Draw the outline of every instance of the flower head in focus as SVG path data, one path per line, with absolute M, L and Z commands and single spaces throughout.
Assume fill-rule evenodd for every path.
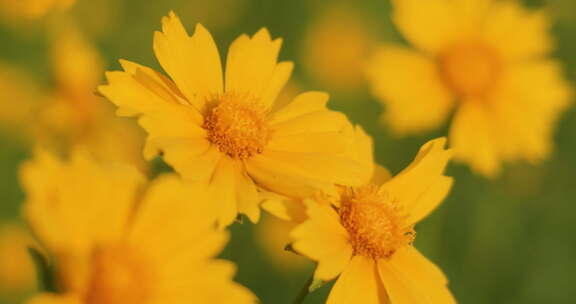
M 451 154 L 450 150 L 444 150 L 445 139 L 438 139 L 429 142 L 422 147 L 412 164 L 392 178 L 381 173 L 371 182 L 359 187 L 342 187 L 339 196 L 310 200 L 306 201 L 308 219 L 292 231 L 293 249 L 319 263 L 313 277 L 321 281 L 330 281 L 338 276 L 326 303 L 440 303 L 456 303 L 447 287 L 447 281 L 443 273 L 432 263 L 424 257 L 412 245 L 416 235 L 414 225 L 426 216 L 441 203 L 451 188 L 452 179 L 442 174 Z
M 236 268 L 232 263 L 214 258 L 224 247 L 228 238 L 227 233 L 216 228 L 213 218 L 206 216 L 211 205 L 207 204 L 192 208 L 191 201 L 207 199 L 205 193 L 196 187 L 185 185 L 175 175 L 164 175 L 147 185 L 143 177 L 133 167 L 120 164 L 101 165 L 82 152 L 76 151 L 68 162 L 64 162 L 45 152 L 39 151 L 33 160 L 26 163 L 21 169 L 21 178 L 27 197 L 24 207 L 24 215 L 51 256 L 52 264 L 56 267 L 55 276 L 57 291 L 53 293 L 43 293 L 32 298 L 28 303 L 39 304 L 117 304 L 192 303 L 253 303 L 255 298 L 248 290 L 231 280 Z
M 279 93 L 290 77 L 293 66 L 291 62 L 277 62 L 281 39 L 272 40 L 267 30 L 263 28 L 253 36 L 242 35 L 233 42 L 227 54 L 225 72 L 223 73 L 218 50 L 210 34 L 202 25 L 198 24 L 193 35 L 188 35 L 180 20 L 173 12 L 162 20 L 162 31 L 154 34 L 154 49 L 157 59 L 170 78 L 142 65 L 122 60 L 123 71 L 107 72 L 108 84 L 100 87 L 100 92 L 119 107 L 119 115 L 140 117 L 139 123 L 148 133 L 144 156 L 152 158 L 159 154 L 187 180 L 204 184 L 212 194 L 219 209 L 215 215 L 222 227 L 232 223 L 239 213 L 244 214 L 253 222 L 259 221 L 261 193 L 268 192 L 289 196 L 304 197 L 318 191 L 335 192 L 335 184 L 354 185 L 359 183 L 368 170 L 346 155 L 354 133 L 352 126 L 344 115 L 327 109 L 328 94 L 318 92 L 309 92 L 298 95 L 291 103 L 277 110 L 273 107 Z
M 554 148 L 552 138 L 559 115 L 568 107 L 572 91 L 562 75 L 560 63 L 549 57 L 554 47 L 549 33 L 550 23 L 545 12 L 525 9 L 518 1 L 468 0 L 463 1 L 443 0 L 433 1 L 399 0 L 394 2 L 393 19 L 401 33 L 416 49 L 393 45 L 385 45 L 378 51 L 369 68 L 369 73 L 374 93 L 387 106 L 383 118 L 397 134 L 417 133 L 440 127 L 454 111 L 450 129 L 449 140 L 455 152 L 455 159 L 468 164 L 474 171 L 490 177 L 498 174 L 504 162 L 523 160 L 534 163 L 546 158 Z

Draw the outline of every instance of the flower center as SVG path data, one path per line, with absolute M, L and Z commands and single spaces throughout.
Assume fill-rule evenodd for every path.
M 92 271 L 87 291 L 85 295 L 85 304 L 143 304 L 151 302 L 151 291 L 153 287 L 153 274 L 147 262 L 139 253 L 128 247 L 124 246 L 113 246 L 109 247 L 105 247 L 95 250 L 92 260 Z
M 246 159 L 263 152 L 269 138 L 269 129 L 266 123 L 266 109 L 255 100 L 242 95 L 232 94 L 225 94 L 208 101 L 208 109 L 204 119 L 203 127 L 208 131 L 208 140 L 212 143 L 218 146 L 219 150 L 224 153 L 233 158 Z
M 341 223 L 348 232 L 355 255 L 361 255 L 375 259 L 389 259 L 400 247 L 412 244 L 415 237 L 415 231 L 411 225 L 407 225 L 406 220 L 407 216 L 399 205 L 385 194 L 378 193 L 378 188 L 374 184 L 356 188 L 346 188 L 341 195 L 341 205 L 339 211 Z
M 480 43 L 461 43 L 451 47 L 440 56 L 440 73 L 447 86 L 457 94 L 463 97 L 481 97 L 486 95 L 495 84 L 500 72 L 500 62 L 499 57 L 494 50 Z

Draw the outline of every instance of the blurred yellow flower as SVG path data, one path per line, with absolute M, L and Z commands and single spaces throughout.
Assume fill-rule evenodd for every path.
M 401 0 L 394 2 L 393 18 L 399 30 L 418 50 L 392 45 L 385 45 L 377 53 L 369 70 L 374 92 L 387 107 L 383 119 L 399 134 L 415 133 L 439 127 L 448 119 L 451 112 L 455 112 L 451 126 L 449 139 L 455 151 L 455 159 L 469 164 L 473 170 L 486 176 L 494 176 L 498 174 L 503 162 L 525 160 L 534 163 L 548 157 L 553 147 L 552 137 L 559 115 L 568 107 L 572 92 L 561 72 L 561 65 L 556 60 L 548 58 L 554 46 L 549 33 L 550 22 L 543 11 L 528 11 L 516 1 L 471 0 L 461 1 L 441 0 L 437 1 Z
M 63 10 L 72 6 L 77 0 L 0 0 L 0 11 L 6 18 L 13 19 L 23 19 L 27 20 L 40 18 L 44 16 L 52 10 Z
M 162 20 L 162 32 L 156 32 L 154 39 L 154 50 L 159 62 L 171 79 L 149 68 L 127 61 L 120 61 L 124 70 L 106 73 L 109 83 L 98 90 L 118 106 L 120 115 L 140 117 L 140 125 L 149 133 L 144 153 L 149 159 L 160 153 L 169 164 L 187 180 L 206 184 L 219 208 L 216 215 L 221 226 L 230 225 L 239 213 L 245 214 L 253 222 L 257 222 L 260 215 L 259 205 L 261 192 L 269 191 L 289 196 L 304 197 L 319 190 L 335 192 L 334 184 L 357 185 L 368 170 L 344 154 L 353 140 L 353 128 L 344 115 L 327 109 L 328 94 L 318 92 L 307 92 L 296 97 L 293 102 L 276 111 L 271 110 L 279 93 L 289 79 L 293 66 L 291 62 L 277 62 L 281 39 L 272 40 L 266 29 L 261 29 L 252 37 L 242 35 L 232 43 L 227 58 L 224 83 L 219 53 L 210 33 L 201 25 L 197 25 L 194 35 L 189 36 L 179 19 L 173 12 Z
M 304 41 L 303 60 L 308 73 L 322 85 L 332 90 L 347 92 L 357 89 L 365 83 L 365 69 L 367 57 L 371 55 L 376 44 L 376 40 L 366 17 L 349 6 L 340 4 L 327 9 L 322 5 L 322 13 L 308 28 Z
M 35 286 L 35 270 L 28 252 L 28 247 L 33 247 L 35 243 L 32 238 L 20 224 L 11 222 L 2 222 L 0 225 L 0 294 L 11 294 L 31 291 Z
M 63 146 L 64 151 L 71 146 L 85 146 L 99 159 L 104 160 L 130 162 L 141 168 L 145 168 L 144 160 L 141 154 L 143 142 L 143 134 L 128 121 L 115 117 L 112 107 L 96 94 L 96 89 L 101 79 L 103 71 L 102 59 L 97 51 L 82 35 L 74 26 L 64 26 L 54 33 L 51 54 L 57 91 L 50 95 L 48 103 L 39 111 L 41 125 L 38 134 L 42 141 L 48 141 L 50 146 Z
M 24 214 L 39 238 L 51 254 L 52 262 L 57 268 L 56 275 L 58 293 L 44 293 L 33 298 L 27 303 L 42 304 L 54 303 L 101 304 L 203 303 L 251 303 L 256 300 L 249 291 L 231 280 L 236 267 L 228 261 L 213 259 L 224 247 L 228 238 L 227 232 L 217 230 L 213 219 L 205 215 L 214 204 L 204 204 L 193 206 L 193 202 L 207 200 L 206 194 L 197 187 L 185 185 L 174 175 L 163 176 L 147 185 L 142 175 L 133 168 L 119 163 L 104 165 L 95 162 L 83 152 L 75 151 L 68 162 L 64 162 L 40 150 L 33 160 L 22 165 L 21 178 L 27 197 L 24 207 Z
M 447 287 L 447 281 L 443 273 L 432 263 L 420 254 L 412 245 L 415 236 L 414 225 L 431 212 L 447 196 L 452 184 L 452 179 L 442 174 L 452 152 L 444 149 L 445 139 L 441 138 L 429 142 L 421 148 L 413 163 L 393 178 L 382 176 L 374 178 L 373 182 L 359 187 L 343 187 L 336 200 L 325 195 L 322 199 L 306 200 L 308 219 L 291 233 L 294 250 L 318 262 L 314 276 L 315 280 L 328 281 L 340 275 L 330 293 L 326 303 L 456 303 Z
M 82 146 L 93 152 L 98 159 L 131 162 L 144 170 L 145 164 L 141 153 L 143 142 L 143 133 L 130 122 L 120 119 L 114 115 L 112 106 L 105 102 L 103 98 L 96 96 L 95 92 L 103 71 L 102 60 L 97 52 L 74 26 L 67 24 L 52 34 L 51 54 L 54 74 L 55 90 L 50 90 L 41 86 L 27 74 L 9 66 L 0 68 L 0 125 L 7 132 L 17 133 L 31 144 L 38 144 L 53 150 L 66 151 L 72 146 Z

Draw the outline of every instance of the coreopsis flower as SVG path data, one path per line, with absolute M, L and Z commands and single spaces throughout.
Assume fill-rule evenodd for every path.
M 23 166 L 21 173 L 22 181 L 27 197 L 24 207 L 25 216 L 50 254 L 55 268 L 56 292 L 37 295 L 28 302 L 35 304 L 115 304 L 192 303 L 254 303 L 254 297 L 247 289 L 231 281 L 236 268 L 232 263 L 214 258 L 226 244 L 228 236 L 226 232 L 216 228 L 213 218 L 205 215 L 212 204 L 192 206 L 191 201 L 207 199 L 205 193 L 198 188 L 185 185 L 174 175 L 162 176 L 147 185 L 142 175 L 133 167 L 120 164 L 106 165 L 97 163 L 84 153 L 75 152 L 69 162 L 64 162 L 45 152 L 39 152 L 34 159 Z
M 515 1 L 470 0 L 464 1 L 439 0 L 435 1 L 402 0 L 394 2 L 393 20 L 402 34 L 416 49 L 393 45 L 385 45 L 377 53 L 369 69 L 373 90 L 386 107 L 383 118 L 397 134 L 415 133 L 440 127 L 454 112 L 450 128 L 449 140 L 455 152 L 455 159 L 468 164 L 476 172 L 491 177 L 498 174 L 503 163 L 522 160 L 534 163 L 546 158 L 553 148 L 552 136 L 559 116 L 569 105 L 571 90 L 562 75 L 560 63 L 549 56 L 554 47 L 549 31 L 550 21 L 544 12 L 528 10 Z
M 157 59 L 170 78 L 149 68 L 122 59 L 121 64 L 124 70 L 107 73 L 109 84 L 101 87 L 99 91 L 119 107 L 119 114 L 140 117 L 140 125 L 149 133 L 144 154 L 149 159 L 161 153 L 166 161 L 187 180 L 204 184 L 214 196 L 213 204 L 217 204 L 219 208 L 216 215 L 221 226 L 231 224 L 240 212 L 254 222 L 258 221 L 260 196 L 265 191 L 291 196 L 305 196 L 319 190 L 335 192 L 334 184 L 356 185 L 366 173 L 364 167 L 345 155 L 354 133 L 351 125 L 344 115 L 327 109 L 328 94 L 318 92 L 309 92 L 298 95 L 293 102 L 279 109 L 274 109 L 275 99 L 291 75 L 292 62 L 277 62 L 281 39 L 272 40 L 267 30 L 263 28 L 253 36 L 242 35 L 232 43 L 228 52 L 224 77 L 217 48 L 210 34 L 202 25 L 198 24 L 193 35 L 189 36 L 178 17 L 173 12 L 162 20 L 162 32 L 155 32 L 154 49 Z
M 296 228 L 292 233 L 292 247 L 298 252 L 318 262 L 314 276 L 315 280 L 328 281 L 339 276 L 330 293 L 327 303 L 454 303 L 454 299 L 447 287 L 447 281 L 443 273 L 431 262 L 420 254 L 412 245 L 416 236 L 414 225 L 424 218 L 444 199 L 452 185 L 452 179 L 442 174 L 451 154 L 450 150 L 444 150 L 445 139 L 438 139 L 429 142 L 422 147 L 412 164 L 397 175 L 391 178 L 382 175 L 370 183 L 357 187 L 342 187 L 339 196 L 333 197 L 323 195 L 307 201 L 308 220 Z
M 112 106 L 103 101 L 102 97 L 94 93 L 102 77 L 103 69 L 103 60 L 97 49 L 73 25 L 54 31 L 51 50 L 51 56 L 56 90 L 48 94 L 46 103 L 42 104 L 38 114 L 37 139 L 47 147 L 59 147 L 60 150 L 67 151 L 70 147 L 81 146 L 89 150 L 100 160 L 129 162 L 143 169 L 147 168 L 141 153 L 144 137 L 142 132 L 130 122 L 116 117 Z

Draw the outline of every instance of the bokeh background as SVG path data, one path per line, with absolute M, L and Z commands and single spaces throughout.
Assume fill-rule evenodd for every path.
M 67 62 L 76 70 L 100 71 L 96 68 L 74 66 L 74 55 L 94 53 L 102 69 L 118 69 L 117 59 L 124 58 L 158 68 L 152 52 L 152 33 L 159 28 L 161 17 L 174 10 L 190 30 L 197 21 L 203 23 L 213 34 L 221 50 L 225 50 L 233 39 L 242 33 L 253 33 L 265 25 L 275 37 L 284 37 L 281 59 L 296 61 L 295 74 L 285 92 L 287 98 L 302 90 L 325 90 L 331 93 L 331 107 L 344 112 L 355 122 L 362 125 L 374 137 L 376 160 L 396 173 L 411 161 L 420 145 L 429 139 L 446 134 L 446 129 L 414 137 L 396 138 L 378 121 L 383 108 L 370 93 L 363 72 L 364 62 L 379 43 L 402 40 L 390 22 L 390 3 L 386 0 L 323 1 L 319 0 L 173 0 L 153 1 L 131 0 L 80 0 L 68 10 L 54 9 L 44 16 L 25 14 L 15 5 L 19 0 L 0 0 L 0 303 L 20 303 L 36 289 L 34 269 L 26 253 L 26 247 L 33 242 L 18 215 L 24 196 L 18 182 L 18 169 L 21 162 L 29 157 L 35 143 L 57 141 L 61 146 L 60 133 L 53 132 L 49 141 L 43 133 L 49 128 L 39 123 L 34 111 L 58 112 L 53 120 L 60 122 L 59 108 L 51 106 L 55 95 L 71 95 L 56 93 L 82 87 L 77 84 L 62 84 L 60 73 Z M 571 108 L 560 121 L 556 135 L 557 148 L 551 159 L 538 166 L 507 165 L 502 176 L 493 181 L 474 175 L 466 166 L 451 164 L 447 172 L 457 180 L 453 190 L 443 205 L 417 227 L 416 245 L 448 274 L 451 288 L 460 303 L 576 303 L 576 241 L 576 111 Z M 232 239 L 222 256 L 239 264 L 237 280 L 254 291 L 263 303 L 291 303 L 314 269 L 312 263 L 283 250 L 290 225 L 268 216 L 259 224 L 237 223 L 232 226 Z M 566 74 L 573 84 L 576 77 L 576 0 L 531 0 L 526 5 L 546 8 L 555 21 L 553 31 L 558 47 L 555 55 L 564 62 Z M 73 50 L 63 58 L 54 58 L 54 53 L 62 43 L 57 38 L 69 30 L 75 33 L 92 51 Z M 308 295 L 305 303 L 323 303 L 331 286 L 327 285 Z M 148 166 L 141 164 L 151 177 L 168 169 L 159 159 Z M 123 145 L 105 137 L 102 141 L 113 154 L 125 149 Z M 125 131 L 112 127 L 97 132 L 112 134 Z M 93 99 L 93 88 L 84 88 L 83 94 Z M 93 82 L 101 82 L 104 76 L 99 72 Z

